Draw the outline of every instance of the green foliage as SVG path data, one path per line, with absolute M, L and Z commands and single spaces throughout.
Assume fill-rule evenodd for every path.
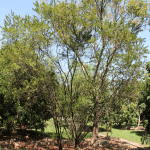
M 86 134 L 85 132 L 85 135 L 82 133 L 86 125 L 89 121 L 92 116 L 93 101 L 93 92 L 92 87 L 87 81 L 84 77 L 84 75 L 81 68 L 80 69 L 80 65 L 76 63 L 77 64 L 71 64 L 74 65 L 70 72 L 72 72 L 70 74 L 68 73 L 69 78 L 66 78 L 65 74 L 62 78 L 63 82 L 64 80 L 68 80 L 59 86 L 59 92 L 61 101 L 57 100 L 57 103 L 59 103 L 60 107 L 58 107 L 61 113 L 60 116 L 63 116 L 64 121 L 63 119 L 62 123 L 63 125 L 65 124 L 69 129 L 69 138 L 74 140 L 78 138 L 79 140 L 79 138 L 83 139 Z M 87 65 L 90 71 L 91 67 Z M 81 141 L 80 139 L 79 142 Z M 81 83 L 82 81 L 82 85 Z
M 142 136 L 141 140 L 142 144 L 146 143 L 147 144 L 145 145 L 150 144 L 150 134 L 146 134 Z
M 41 76 L 36 76 L 35 78 L 36 73 L 34 70 L 34 75 L 32 74 L 32 70 L 31 70 L 27 73 L 22 73 L 24 74 L 19 73 L 22 72 L 19 70 L 14 72 L 14 76 L 16 76 L 12 82 L 8 82 L 8 84 L 3 85 L 3 90 L 5 86 L 10 88 L 12 93 L 10 97 L 9 91 L 6 91 L 4 94 L 6 102 L 4 103 L 3 104 L 2 109 L 5 105 L 8 106 L 6 110 L 13 112 L 17 112 L 14 114 L 15 116 L 15 122 L 17 118 L 17 123 L 26 124 L 28 124 L 33 127 L 37 129 L 39 128 L 43 129 L 44 125 L 44 120 L 46 120 L 52 117 L 51 113 L 50 108 L 52 97 L 48 97 L 48 96 L 52 96 L 47 91 L 47 87 L 43 87 L 47 85 L 50 91 L 50 88 L 53 92 L 54 88 L 54 83 L 50 82 L 52 79 L 54 82 L 54 77 L 49 73 L 45 74 L 44 69 L 42 73 L 41 71 Z M 3 110 L 5 115 L 7 111 Z M 7 95 L 9 95 L 9 99 L 8 100 Z M 12 101 L 15 104 L 11 104 Z M 48 83 L 47 79 L 48 80 L 50 81 Z M 10 106 L 11 109 L 8 108 Z M 13 110 L 12 109 L 15 109 L 15 111 Z
M 149 100 L 150 94 L 150 88 L 149 90 L 150 86 L 150 79 L 149 81 L 150 77 L 149 79 L 150 68 L 150 64 L 148 61 L 147 65 L 147 69 L 148 75 L 146 80 L 146 84 L 145 88 L 142 93 L 143 93 L 143 99 L 141 99 L 141 103 L 145 103 L 146 107 L 144 110 L 143 115 L 143 116 L 147 121 L 148 119 L 148 123 L 146 129 L 149 134 L 150 132 L 150 98 Z
M 137 104 L 132 102 L 130 103 L 129 103 L 126 105 L 122 105 L 122 108 L 119 114 L 119 123 L 126 123 L 126 126 L 137 126 L 138 120 L 138 115 L 136 111 Z
M 142 96 L 140 103 L 142 104 L 143 102 L 146 106 L 142 114 L 144 122 L 144 123 L 146 127 L 147 134 L 144 135 L 141 140 L 143 144 L 145 142 L 147 143 L 145 144 L 150 143 L 150 136 L 149 138 L 150 134 L 150 62 L 147 63 L 147 68 L 146 68 L 148 73 L 147 76 L 145 85 L 143 91 L 142 90 L 143 98 Z
M 105 114 L 101 119 L 100 117 L 100 122 L 101 124 L 105 124 L 108 126 L 114 124 L 118 125 L 118 127 L 121 127 L 122 123 L 123 124 L 128 127 L 129 126 L 135 126 L 139 125 L 140 121 L 141 121 L 140 117 L 145 107 L 145 104 L 143 103 L 139 104 L 141 95 L 140 93 L 142 88 L 142 81 L 137 81 L 136 78 L 129 82 L 127 86 L 123 86 L 120 91 L 121 93 L 121 97 L 119 93 L 118 94 L 115 98 L 114 102 L 112 104 L 115 106 L 110 106 L 112 105 L 106 107 Z
M 56 83 L 55 74 L 53 70 L 46 70 L 45 64 L 46 60 L 44 60 L 43 55 L 37 54 L 36 49 L 39 47 L 38 42 L 40 42 L 46 37 L 40 36 L 39 32 L 34 31 L 40 28 L 42 24 L 35 18 L 31 19 L 28 15 L 23 18 L 12 13 L 12 16 L 6 16 L 5 25 L 2 29 L 3 34 L 3 38 L 2 42 L 3 42 L 2 48 L 0 51 L 0 60 L 2 64 L 0 68 L 1 72 L 0 84 L 1 83 L 0 91 L 2 95 L 3 99 L 1 101 L 0 106 L 3 113 L 1 116 L 3 121 L 3 125 L 5 124 L 9 126 L 9 128 L 13 127 L 16 123 L 24 124 L 28 124 L 32 127 L 39 129 L 44 129 L 44 121 L 52 117 L 50 107 L 53 96 L 54 91 Z

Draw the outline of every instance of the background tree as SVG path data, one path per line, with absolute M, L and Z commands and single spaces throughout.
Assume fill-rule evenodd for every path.
M 25 16 L 25 19 L 13 14 L 6 16 L 5 25 L 2 29 L 3 35 L 3 41 L 2 39 L 3 44 L 2 48 L 0 52 L 1 64 L 1 92 L 2 96 L 1 105 L 1 116 L 4 121 L 7 125 L 8 130 L 12 128 L 16 123 L 25 124 L 29 124 L 32 128 L 44 130 L 44 122 L 52 117 L 52 113 L 50 108 L 51 100 L 52 102 L 53 93 L 55 92 L 56 78 L 54 71 L 53 66 L 47 70 L 45 62 L 46 62 L 42 55 L 36 53 L 37 44 L 38 40 L 42 40 L 42 38 L 39 38 L 40 35 L 34 33 L 35 28 L 38 24 L 36 17 L 32 20 L 29 16 Z M 47 87 L 51 91 L 51 95 L 46 91 Z M 26 31 L 28 27 L 29 31 Z
M 146 107 L 143 113 L 145 114 L 145 118 L 149 121 L 148 122 L 146 129 L 149 134 L 150 130 L 150 124 L 149 111 L 150 111 L 149 108 L 149 103 L 150 105 L 149 100 L 149 74 L 147 79 L 146 86 L 146 91 L 144 92 L 146 92 L 144 96 L 144 100 L 146 105 Z M 150 66 L 148 62 L 147 64 L 147 69 L 148 75 L 150 72 Z
M 124 88 L 122 92 L 122 96 L 119 99 L 121 100 L 120 103 L 116 104 L 118 107 L 118 109 L 116 109 L 117 117 L 119 121 L 119 125 L 123 124 L 121 123 L 126 123 L 127 126 L 132 126 L 130 125 L 139 126 L 141 120 L 140 117 L 143 110 L 143 106 L 141 105 L 139 105 L 139 101 L 140 101 L 142 85 L 143 81 L 141 80 L 138 81 L 135 77 L 135 79 L 131 80 L 126 87 L 127 88 Z M 122 100 L 123 99 L 125 100 Z
M 150 62 L 148 62 L 146 66 L 146 69 L 148 73 L 145 82 L 146 80 L 144 87 L 143 85 L 143 89 L 142 92 L 141 92 L 143 96 L 140 100 L 139 104 L 143 104 L 146 105 L 146 106 L 142 114 L 142 118 L 144 123 L 145 123 L 147 133 L 143 136 L 141 140 L 143 144 L 145 141 L 147 145 L 149 142 L 150 144 L 150 102 L 149 98 L 150 92 L 149 86 L 150 88 L 150 80 L 149 76 L 150 70 Z

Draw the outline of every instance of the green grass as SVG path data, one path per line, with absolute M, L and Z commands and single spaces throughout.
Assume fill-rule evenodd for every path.
M 110 133 L 108 135 L 112 137 L 114 137 L 126 139 L 133 142 L 140 143 L 141 145 L 141 138 L 144 132 L 145 131 L 140 131 L 128 130 L 124 130 L 120 129 L 112 128 L 112 133 L 108 132 Z M 46 136 L 54 139 L 55 137 L 56 139 L 55 127 L 53 123 L 53 120 L 51 119 L 45 123 L 47 123 L 46 129 L 45 127 L 44 133 L 43 133 L 39 130 L 37 131 L 39 134 L 44 134 Z M 105 129 L 105 126 L 99 126 L 100 132 L 105 135 L 107 135 L 107 132 L 105 131 L 100 131 Z M 92 136 L 92 132 L 90 132 L 86 135 L 85 139 L 91 138 Z M 61 136 L 65 139 L 68 138 L 68 137 L 65 131 L 63 132 L 63 136 Z M 144 145 L 149 146 L 150 146 L 150 145 L 148 145 L 144 144 Z
M 50 119 L 50 120 L 46 122 L 46 129 L 45 127 L 44 132 L 44 133 L 40 131 L 42 130 L 38 130 L 36 131 L 35 129 L 31 129 L 41 134 L 45 135 L 50 138 L 55 139 L 57 135 L 56 135 L 55 131 L 55 127 L 53 121 L 53 119 Z M 63 132 L 62 136 L 64 138 L 62 139 L 67 139 L 68 137 L 63 127 L 61 128 Z
M 114 137 L 126 139 L 130 141 L 142 144 L 141 141 L 142 133 L 143 135 L 144 131 L 138 131 L 130 130 L 126 130 L 116 129 L 112 128 L 112 133 L 113 134 L 109 133 L 109 136 Z M 102 134 L 107 135 L 107 132 L 103 132 Z
M 141 145 L 141 138 L 144 133 L 144 131 L 140 131 L 128 130 L 124 130 L 112 128 L 112 133 L 108 132 L 110 133 L 108 135 L 112 137 L 114 137 L 126 139 L 133 142 L 140 143 Z M 53 124 L 52 120 L 51 120 L 48 125 L 45 131 L 46 132 L 54 132 L 55 134 L 55 128 Z M 88 138 L 92 137 L 92 132 L 91 132 L 87 134 L 85 138 L 87 139 Z M 105 126 L 98 126 L 102 129 L 105 129 Z M 107 135 L 107 132 L 101 132 L 102 134 Z M 66 139 L 67 137 L 67 136 L 65 133 L 63 134 Z M 146 145 L 145 143 L 144 145 Z
M 50 133 L 51 137 L 52 138 L 56 138 L 55 129 L 54 122 L 53 124 L 53 119 L 49 119 L 51 120 L 47 121 L 47 126 L 44 132 L 49 133 Z M 62 136 L 65 140 L 66 137 L 67 139 L 68 137 L 64 129 L 62 128 L 64 127 L 61 128 L 63 132 Z
M 129 130 L 117 129 L 115 126 L 113 129 L 112 127 L 112 132 L 110 132 L 109 131 L 108 136 L 114 137 L 121 138 L 134 142 L 142 144 L 141 139 L 143 135 L 145 132 L 143 131 Z M 107 132 L 106 131 L 104 132 L 99 131 L 104 135 L 107 135 Z M 104 129 L 105 129 L 105 126 L 99 126 L 99 128 Z M 150 145 L 146 145 L 145 143 L 142 145 L 149 146 L 150 146 Z

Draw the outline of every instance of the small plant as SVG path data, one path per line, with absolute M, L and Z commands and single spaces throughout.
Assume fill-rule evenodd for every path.
M 146 133 L 146 134 L 142 136 L 141 141 L 143 145 L 145 141 L 146 145 L 149 144 L 150 144 L 150 134 Z

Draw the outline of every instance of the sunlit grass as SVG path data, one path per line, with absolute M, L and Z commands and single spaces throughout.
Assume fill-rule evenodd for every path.
M 144 131 L 138 131 L 130 130 L 126 130 L 116 129 L 112 128 L 112 133 L 109 133 L 109 136 L 114 137 L 126 139 L 130 141 L 142 144 L 141 141 L 142 133 L 143 135 Z M 102 134 L 107 135 L 107 132 L 103 132 Z
M 56 139 L 57 135 L 56 136 L 55 126 L 53 120 L 54 119 L 50 119 L 50 120 L 46 122 L 46 128 L 45 128 L 43 133 L 39 128 L 37 131 L 35 129 L 31 129 L 41 134 L 48 136 L 49 138 Z M 62 126 L 61 128 L 62 134 L 62 138 L 65 139 L 69 138 L 68 137 L 66 132 L 64 128 Z
M 112 128 L 112 134 L 110 131 L 108 134 L 109 136 L 114 137 L 126 139 L 133 142 L 140 143 L 141 145 L 141 138 L 144 133 L 144 131 L 140 131 L 128 130 L 124 130 L 120 129 Z M 56 138 L 55 127 L 53 121 L 53 119 L 51 119 L 45 123 L 47 124 L 47 125 L 44 131 L 44 134 L 51 138 L 54 138 L 52 139 Z M 101 132 L 101 129 L 103 129 L 104 131 L 105 127 L 106 126 L 99 126 L 100 132 L 105 135 L 107 135 L 107 134 L 106 130 L 105 132 Z M 63 138 L 67 139 L 68 137 L 66 132 L 65 129 L 62 135 Z M 85 139 L 91 138 L 92 136 L 92 132 L 90 132 L 86 135 Z M 63 131 L 63 126 L 62 129 Z M 40 131 L 39 129 L 38 131 Z M 146 145 L 145 143 L 144 145 Z

